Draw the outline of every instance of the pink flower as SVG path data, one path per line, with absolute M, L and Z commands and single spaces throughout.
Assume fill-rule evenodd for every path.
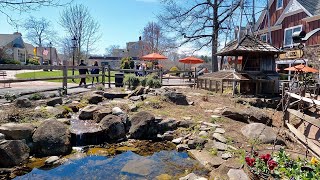
M 266 155 L 261 155 L 260 158 L 261 159 L 266 163 L 271 159 L 271 155 L 269 154 L 264 154 Z
M 250 167 L 254 166 L 255 162 L 255 158 L 246 157 L 245 160 L 246 162 Z
M 276 161 L 272 160 L 271 160 L 269 161 L 268 162 L 268 166 L 269 170 L 273 170 L 276 166 L 277 168 L 277 164 L 278 165 Z

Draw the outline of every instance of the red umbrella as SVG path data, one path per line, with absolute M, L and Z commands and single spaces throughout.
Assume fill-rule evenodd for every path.
M 142 60 L 165 60 L 168 58 L 164 56 L 157 53 L 151 53 L 153 54 L 149 54 L 141 57 Z
M 302 64 L 298 65 L 292 67 L 286 68 L 284 70 L 292 71 L 296 71 L 307 72 L 318 73 L 319 71 L 319 70 L 312 68 Z
M 194 57 L 185 57 L 187 58 L 180 59 L 179 62 L 187 64 L 197 64 L 204 63 L 204 60 Z

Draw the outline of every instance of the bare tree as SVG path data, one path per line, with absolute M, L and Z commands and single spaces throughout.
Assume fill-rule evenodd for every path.
M 60 18 L 60 24 L 65 30 L 68 34 L 70 41 L 74 36 L 77 40 L 77 51 L 76 56 L 78 57 L 77 59 L 79 62 L 79 58 L 84 57 L 86 58 L 94 47 L 94 44 L 100 39 L 101 35 L 99 32 L 100 28 L 100 26 L 98 22 L 94 20 L 89 11 L 88 8 L 83 5 L 74 5 L 67 8 L 61 13 Z
M 159 20 L 165 26 L 168 31 L 176 33 L 177 37 L 182 37 L 186 38 L 179 44 L 182 45 L 189 43 L 193 43 L 198 46 L 197 51 L 205 47 L 211 47 L 212 57 L 212 71 L 218 71 L 218 60 L 216 54 L 218 49 L 219 35 L 225 27 L 227 28 L 228 19 L 237 9 L 240 5 L 241 0 L 192 0 L 188 1 L 174 0 L 161 0 L 164 5 L 164 12 L 158 16 Z
M 37 18 L 30 16 L 25 22 L 23 25 L 25 29 L 27 32 L 27 38 L 33 43 L 40 47 L 42 47 L 45 41 L 47 41 L 47 43 L 50 41 L 52 41 L 55 33 L 54 32 L 52 29 L 51 22 L 44 18 L 37 19 Z
M 174 41 L 167 36 L 165 34 L 163 30 L 160 25 L 154 22 L 149 22 L 144 28 L 143 32 L 142 39 L 144 43 L 144 52 L 147 53 L 154 53 L 152 52 L 162 53 L 170 51 L 175 47 L 175 45 Z
M 105 49 L 105 55 L 109 56 L 113 56 L 112 55 L 115 49 L 120 49 L 120 46 L 118 45 L 111 45 L 106 48 Z

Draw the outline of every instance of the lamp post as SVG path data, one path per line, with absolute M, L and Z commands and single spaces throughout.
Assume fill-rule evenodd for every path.
M 52 65 L 53 64 L 52 61 L 52 52 L 51 54 L 52 48 L 52 44 L 50 41 L 49 46 L 50 52 L 49 59 L 49 63 L 50 65 L 51 67 Z M 52 67 L 51 68 L 50 66 L 50 70 L 51 71 L 52 71 Z
M 72 45 L 73 53 L 73 57 L 72 66 L 73 66 L 72 70 L 72 74 L 74 77 L 74 73 L 75 59 L 75 50 L 77 47 L 77 38 L 75 36 L 71 39 L 72 41 Z M 74 78 L 73 81 L 74 83 Z

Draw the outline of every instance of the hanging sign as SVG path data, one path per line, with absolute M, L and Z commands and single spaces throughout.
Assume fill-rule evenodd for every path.
M 303 55 L 303 51 L 299 50 L 293 50 L 291 51 L 286 51 L 286 53 L 282 54 L 279 55 L 279 59 L 283 60 L 284 59 L 294 59 L 301 58 Z

